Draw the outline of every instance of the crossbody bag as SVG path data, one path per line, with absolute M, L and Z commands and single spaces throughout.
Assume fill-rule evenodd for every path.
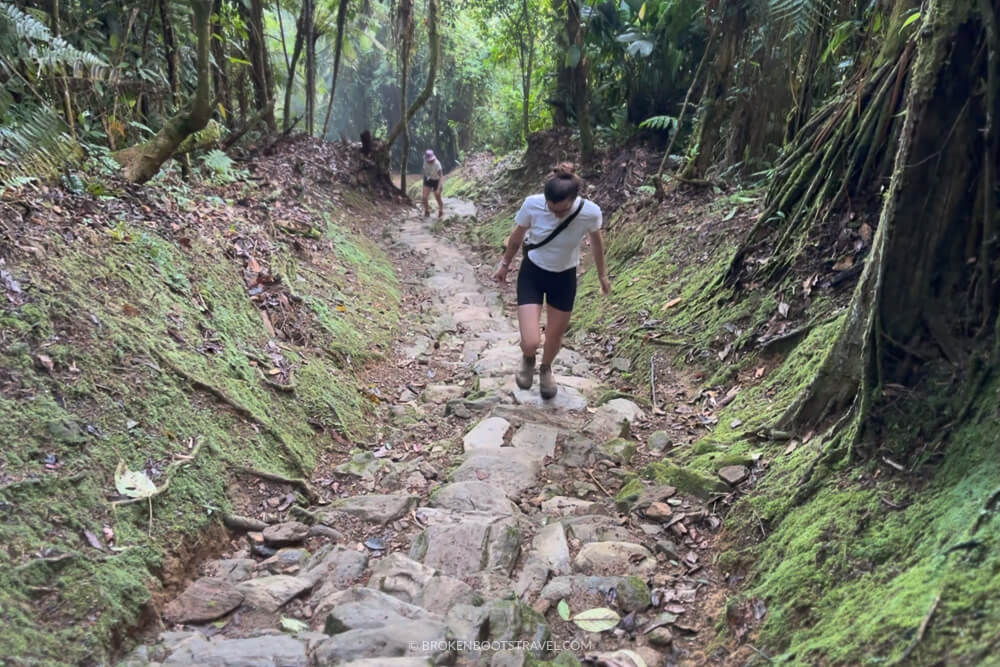
M 573 213 L 566 218 L 544 239 L 537 243 L 531 244 L 525 241 L 522 246 L 524 258 L 526 258 L 529 251 L 537 249 L 549 243 L 568 227 L 568 226 L 577 216 L 581 211 L 585 202 L 581 200 L 580 204 Z

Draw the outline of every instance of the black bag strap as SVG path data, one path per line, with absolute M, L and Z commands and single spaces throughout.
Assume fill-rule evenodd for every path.
M 525 252 L 537 249 L 549 243 L 568 227 L 568 226 L 577 216 L 581 211 L 585 203 L 582 199 L 576 210 L 566 218 L 545 238 L 538 243 L 532 244 L 525 242 L 523 246 Z

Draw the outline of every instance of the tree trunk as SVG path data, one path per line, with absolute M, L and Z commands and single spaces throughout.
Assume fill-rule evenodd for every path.
M 939 359 L 968 373 L 959 375 L 955 404 L 950 411 L 937 406 L 942 422 L 962 419 L 965 405 L 975 399 L 980 380 L 996 370 L 999 328 L 992 302 L 987 308 L 979 296 L 985 277 L 997 260 L 996 239 L 989 231 L 997 213 L 995 200 L 981 198 L 982 191 L 995 192 L 997 155 L 991 136 L 998 107 L 996 64 L 988 54 L 996 54 L 996 9 L 983 0 L 931 0 L 924 15 L 891 179 L 869 257 L 835 341 L 814 381 L 784 416 L 781 423 L 805 429 L 849 407 L 843 433 L 834 428 L 826 450 L 809 471 L 803 497 L 816 487 L 817 476 L 844 455 L 855 457 L 866 439 L 879 440 L 881 392 L 886 383 L 915 384 L 929 361 Z M 970 357 L 971 341 L 981 331 L 994 336 L 992 356 Z M 984 266 L 969 261 L 970 247 L 976 250 L 972 257 L 989 257 Z M 973 94 L 985 84 L 985 94 Z
M 228 65 L 225 52 L 225 40 L 222 30 L 220 13 L 222 6 L 222 0 L 215 0 L 213 13 L 215 18 L 213 25 L 212 54 L 215 65 L 213 69 L 213 80 L 216 98 L 224 108 L 224 119 L 227 127 L 231 128 L 235 127 L 235 119 L 233 112 L 229 80 Z
M 329 97 L 323 126 L 322 137 L 325 141 L 327 135 L 334 99 L 341 57 L 344 31 L 349 0 L 340 0 L 338 5 L 336 37 L 334 63 L 330 87 Z
M 531 81 L 533 73 L 535 49 L 535 35 L 531 21 L 527 0 L 522 0 L 522 8 L 524 24 L 529 33 L 523 38 L 527 44 L 522 46 L 522 51 L 527 49 L 526 62 L 522 62 L 522 128 L 523 140 L 527 140 L 529 132 L 529 118 L 531 87 Z
M 247 25 L 248 39 L 248 52 L 251 64 L 251 78 L 253 84 L 255 109 L 259 111 L 271 108 L 271 102 L 273 98 L 273 79 L 270 69 L 270 65 L 263 22 L 263 0 L 250 0 L 249 7 L 241 1 L 237 3 Z M 268 114 L 265 120 L 272 131 L 276 129 L 273 114 Z
M 437 0 L 428 0 L 428 25 L 429 53 L 430 57 L 428 77 L 424 88 L 390 132 L 385 142 L 385 150 L 390 150 L 392 144 L 402 131 L 404 124 L 409 122 L 430 96 L 433 90 L 439 63 L 440 49 L 440 36 L 438 32 Z M 388 154 L 381 158 L 382 165 L 388 170 Z M 403 102 L 403 109 L 406 103 L 405 98 Z M 400 170 L 405 173 L 405 169 Z
M 151 140 L 115 153 L 114 157 L 122 166 L 126 178 L 132 182 L 144 183 L 154 176 L 166 160 L 170 158 L 180 143 L 189 135 L 205 127 L 211 114 L 210 57 L 212 0 L 189 0 L 194 13 L 194 25 L 197 38 L 197 87 L 190 109 L 171 118 Z
M 65 66 L 59 66 L 62 73 L 62 86 L 60 92 L 63 99 L 63 109 L 67 124 L 70 130 L 72 137 L 76 140 L 75 115 L 73 111 L 68 79 L 66 75 Z M 60 37 L 60 9 L 59 0 L 53 0 L 51 16 L 51 31 L 54 37 Z
M 567 31 L 570 45 L 575 45 L 579 52 L 579 59 L 571 73 L 574 105 L 576 112 L 581 144 L 581 154 L 584 161 L 590 160 L 594 153 L 593 136 L 589 108 L 589 94 L 586 58 L 583 27 L 581 23 L 580 0 L 567 0 Z
M 179 58 L 176 42 L 167 9 L 167 0 L 159 0 L 159 9 L 164 45 L 166 62 L 171 93 L 171 102 L 170 109 L 176 108 L 180 103 Z
M 305 22 L 303 26 L 304 38 L 304 43 L 306 51 L 305 74 L 305 84 L 306 106 L 305 111 L 306 131 L 311 137 L 314 133 L 315 125 L 315 43 L 316 39 L 315 26 L 315 9 L 314 0 L 303 0 L 305 9 Z
M 716 148 L 727 113 L 725 101 L 728 91 L 729 80 L 736 61 L 746 28 L 746 18 L 744 5 L 736 0 L 723 0 L 718 9 L 722 13 L 719 42 L 719 48 L 706 80 L 704 92 L 702 96 L 702 110 L 697 130 L 695 155 L 684 168 L 682 177 L 688 179 L 703 179 L 714 159 Z
M 302 5 L 297 23 L 295 41 L 293 47 L 293 51 L 288 72 L 284 101 L 282 126 L 284 130 L 288 130 L 290 119 L 290 108 L 294 88 L 295 72 L 304 42 L 304 29 L 309 0 L 303 0 Z

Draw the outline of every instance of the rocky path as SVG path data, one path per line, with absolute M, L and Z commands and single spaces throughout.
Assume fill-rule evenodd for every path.
M 529 392 L 516 389 L 512 376 L 519 359 L 516 323 L 506 316 L 498 290 L 480 282 L 468 251 L 432 232 L 432 222 L 413 213 L 396 231 L 391 247 L 425 268 L 405 280 L 424 294 L 430 309 L 411 315 L 414 324 L 400 344 L 400 365 L 445 380 L 417 387 L 407 382 L 391 412 L 398 443 L 406 443 L 406 431 L 432 427 L 441 436 L 432 447 L 398 444 L 390 451 L 359 447 L 329 475 L 338 496 L 322 506 L 276 513 L 230 557 L 204 564 L 203 575 L 163 609 L 164 630 L 153 643 L 139 648 L 125 664 L 273 666 L 340 665 L 523 665 L 543 661 L 629 666 L 700 663 L 696 598 L 713 574 L 695 563 L 707 561 L 709 524 L 718 524 L 695 500 L 678 495 L 673 487 L 644 484 L 616 503 L 613 496 L 631 476 L 638 443 L 629 437 L 630 427 L 647 418 L 637 404 L 619 397 L 597 405 L 601 388 L 584 356 L 565 349 L 554 365 L 560 390 L 556 399 L 542 402 L 536 384 Z M 449 215 L 474 215 L 465 202 L 447 201 Z M 642 450 L 665 445 L 660 433 L 643 443 Z

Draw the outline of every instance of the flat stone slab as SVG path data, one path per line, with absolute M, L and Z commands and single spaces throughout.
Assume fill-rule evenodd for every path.
M 484 514 L 460 513 L 432 508 L 419 508 L 416 515 L 419 521 L 427 527 L 411 544 L 410 557 L 451 576 L 463 576 L 485 570 L 497 570 L 509 576 L 520 553 L 521 531 L 517 521 L 509 517 Z
M 587 400 L 577 389 L 567 386 L 558 385 L 558 392 L 553 399 L 542 399 L 536 382 L 534 386 L 528 390 L 516 389 L 513 393 L 515 402 L 520 405 L 542 408 L 550 410 L 569 412 L 581 412 L 585 410 L 588 404 Z
M 630 424 L 645 416 L 638 405 L 628 399 L 616 398 L 600 406 L 594 414 L 591 420 L 584 428 L 584 433 L 591 436 L 600 443 L 615 438 L 628 436 Z
M 420 397 L 423 402 L 438 404 L 443 404 L 450 400 L 460 398 L 465 394 L 465 389 L 459 385 L 439 384 L 428 386 L 423 392 Z
M 395 658 L 378 658 L 355 660 L 347 662 L 341 663 L 340 667 L 430 667 L 434 664 L 431 657 L 397 657 Z
M 585 574 L 600 575 L 642 575 L 649 574 L 657 568 L 657 562 L 654 556 L 646 547 L 632 542 L 612 541 L 592 542 L 584 545 L 579 552 L 574 562 L 576 569 Z
M 413 560 L 401 553 L 395 552 L 377 562 L 368 583 L 368 587 L 379 590 L 398 599 L 423 608 L 432 613 L 444 616 L 453 605 L 460 603 L 474 603 L 481 602 L 477 593 L 466 583 L 458 579 L 441 573 L 433 568 Z
M 511 442 L 513 447 L 527 451 L 542 457 L 554 457 L 559 432 L 556 428 L 542 424 L 526 423 L 514 435 Z
M 418 499 L 417 496 L 397 494 L 389 495 L 372 494 L 346 498 L 335 501 L 325 513 L 324 523 L 329 523 L 334 517 L 330 515 L 343 514 L 369 522 L 384 524 L 407 515 L 415 506 Z
M 317 665 L 338 665 L 347 661 L 363 659 L 376 659 L 386 657 L 421 657 L 428 653 L 424 647 L 442 646 L 445 642 L 447 629 L 445 623 L 426 620 L 413 620 L 386 625 L 381 627 L 352 630 L 335 635 L 317 646 L 313 654 Z
M 355 587 L 347 590 L 334 592 L 324 597 L 318 602 L 314 616 L 324 622 L 324 633 L 334 635 L 351 630 L 382 627 L 386 625 L 413 620 L 442 620 L 441 618 L 418 606 L 408 603 L 386 593 L 369 588 Z
M 569 516 L 561 521 L 566 529 L 568 537 L 579 541 L 583 544 L 594 542 L 617 541 L 627 542 L 631 537 L 630 532 L 618 523 L 614 518 L 604 515 L 593 515 Z
M 326 544 L 311 556 L 304 569 L 298 576 L 310 579 L 316 586 L 320 583 L 331 584 L 339 588 L 347 586 L 354 582 L 363 574 L 368 564 L 368 557 L 367 553 L 349 549 L 341 545 Z
M 312 580 L 303 577 L 284 575 L 272 575 L 248 580 L 237 585 L 237 590 L 245 595 L 244 604 L 254 608 L 269 612 L 275 612 L 291 600 L 312 588 L 314 584 Z
M 501 451 L 495 450 L 480 450 L 469 453 L 464 461 L 453 473 L 452 480 L 456 482 L 467 481 L 481 481 L 501 489 L 510 498 L 515 498 L 521 493 L 536 484 L 540 468 L 540 464 L 538 459 L 513 448 L 505 448 Z
M 545 585 L 539 594 L 540 598 L 554 602 L 563 599 L 568 599 L 576 596 L 593 598 L 595 602 L 605 602 L 611 589 L 616 592 L 618 602 L 626 612 L 645 609 L 650 603 L 650 593 L 648 587 L 640 577 L 571 575 L 555 577 Z
M 444 485 L 431 496 L 431 506 L 461 512 L 481 512 L 499 515 L 516 515 L 520 513 L 516 506 L 509 500 L 501 489 L 486 482 L 474 481 L 463 481 Z
M 735 465 L 731 466 L 725 466 L 718 471 L 719 477 L 729 484 L 733 486 L 737 485 L 746 479 L 749 475 L 749 471 L 747 467 L 742 465 Z
M 497 449 L 503 446 L 505 437 L 511 426 L 510 422 L 500 417 L 489 417 L 478 424 L 463 437 L 464 452 L 486 449 Z
M 269 545 L 278 546 L 293 545 L 301 542 L 309 535 L 309 528 L 306 524 L 296 521 L 291 521 L 268 526 L 263 531 L 263 538 Z
M 564 496 L 555 496 L 542 502 L 541 508 L 544 513 L 551 516 L 565 516 L 589 512 L 591 507 L 594 503 L 592 501 Z
M 571 574 L 570 552 L 563 526 L 559 521 L 548 525 L 537 532 L 532 541 L 533 553 L 556 574 Z
M 233 583 L 222 578 L 206 577 L 193 582 L 175 599 L 165 606 L 163 616 L 171 624 L 202 623 L 218 619 L 238 607 L 244 601 L 244 594 L 238 591 Z
M 235 559 L 226 559 L 210 561 L 205 564 L 204 573 L 209 577 L 214 577 L 224 579 L 235 584 L 246 580 L 252 578 L 257 564 L 255 560 L 247 558 L 239 558 Z
M 236 667 L 305 667 L 309 664 L 306 644 L 290 636 L 281 634 L 269 634 L 263 636 L 240 639 L 230 639 L 214 638 L 210 640 L 199 635 L 181 642 L 162 664 L 165 666 Z

